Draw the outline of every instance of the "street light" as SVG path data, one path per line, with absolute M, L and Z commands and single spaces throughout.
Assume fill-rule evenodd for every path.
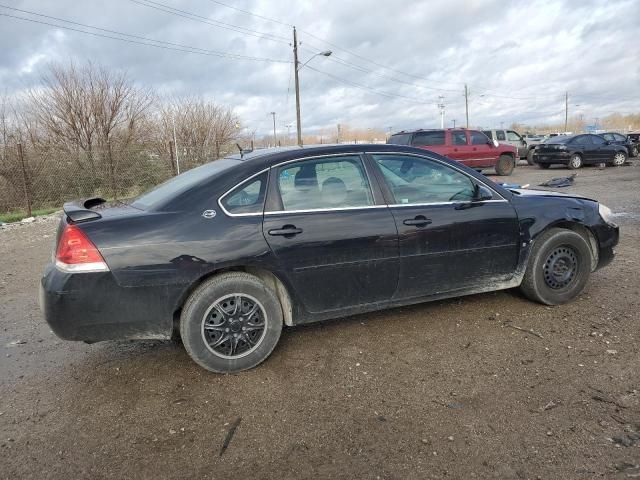
M 294 64 L 295 70 L 294 74 L 295 78 L 296 108 L 297 132 L 297 139 L 299 147 L 303 145 L 302 138 L 301 122 L 300 101 L 299 70 L 309 63 L 312 59 L 318 56 L 322 56 L 327 57 L 331 55 L 333 51 L 329 50 L 316 53 L 305 62 L 301 64 L 298 60 L 298 46 L 296 28 L 293 26 L 293 42 Z

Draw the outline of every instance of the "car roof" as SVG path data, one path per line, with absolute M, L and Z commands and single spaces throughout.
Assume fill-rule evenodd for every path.
M 240 153 L 230 155 L 224 158 L 236 160 L 240 160 L 247 165 L 255 166 L 262 164 L 265 168 L 284 161 L 312 156 L 370 152 L 374 151 L 379 152 L 400 152 L 415 153 L 424 155 L 426 150 L 413 147 L 391 144 L 369 144 L 331 144 L 307 145 L 302 147 L 296 146 L 280 147 L 259 149 L 239 155 Z
M 405 130 L 394 133 L 390 136 L 405 134 L 410 134 L 422 132 L 431 132 L 460 130 L 477 131 L 481 131 L 477 129 L 472 129 L 464 127 L 457 127 L 453 128 L 448 126 L 447 128 L 443 128 L 417 129 Z

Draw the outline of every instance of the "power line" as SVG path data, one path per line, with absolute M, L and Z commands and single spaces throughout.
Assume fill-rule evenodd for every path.
M 287 44 L 289 43 L 288 38 L 270 33 L 262 32 L 247 28 L 211 19 L 194 13 L 179 9 L 151 0 L 129 0 L 139 5 L 154 9 L 202 23 L 217 27 L 260 38 Z
M 91 29 L 109 33 L 114 35 L 109 35 L 51 23 L 39 20 L 12 15 L 5 13 L 0 13 L 0 16 L 46 25 L 99 37 L 112 39 L 130 43 L 171 50 L 230 59 L 260 61 L 276 63 L 291 63 L 290 61 L 273 59 L 269 58 L 249 56 L 214 50 L 209 50 L 196 47 L 153 39 L 137 35 L 120 32 L 71 21 L 60 18 L 29 11 L 19 9 L 0 4 L 0 7 L 65 23 Z
M 293 25 L 271 18 L 246 10 L 236 7 L 220 1 L 214 0 L 209 0 L 210 2 L 226 7 L 257 18 L 285 26 L 289 27 L 293 27 Z
M 304 68 L 307 68 L 321 74 L 331 78 L 341 83 L 343 83 L 355 88 L 367 91 L 375 94 L 394 99 L 397 98 L 401 99 L 410 100 L 413 104 L 432 105 L 431 103 L 426 102 L 418 100 L 414 98 L 402 95 L 385 92 L 374 89 L 365 85 L 350 81 L 345 79 L 329 73 L 318 69 L 309 65 Z

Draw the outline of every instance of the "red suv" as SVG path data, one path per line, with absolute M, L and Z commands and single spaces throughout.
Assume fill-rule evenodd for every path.
M 391 136 L 387 143 L 401 145 L 406 145 L 425 149 L 442 155 L 476 169 L 490 168 L 494 167 L 498 175 L 510 175 L 515 167 L 517 151 L 515 147 L 510 145 L 495 143 L 482 132 L 475 130 L 448 128 L 450 129 L 435 129 L 408 131 L 402 131 Z

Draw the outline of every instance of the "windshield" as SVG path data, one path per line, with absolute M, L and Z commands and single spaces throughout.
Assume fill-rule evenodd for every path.
M 145 210 L 152 209 L 157 206 L 165 203 L 172 198 L 196 185 L 201 181 L 239 164 L 241 161 L 230 159 L 222 159 L 197 167 L 170 179 L 148 191 L 140 196 L 131 204 L 133 207 Z

